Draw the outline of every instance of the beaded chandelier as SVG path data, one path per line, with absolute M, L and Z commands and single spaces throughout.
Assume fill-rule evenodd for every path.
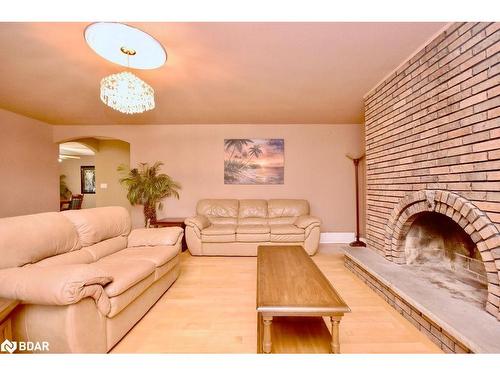
M 152 87 L 130 72 L 126 71 L 117 74 L 113 74 L 106 77 L 101 80 L 100 89 L 100 97 L 103 103 L 120 112 L 127 114 L 131 114 L 142 113 L 155 108 L 154 91 Z
M 128 70 L 133 69 L 156 69 L 165 64 L 167 56 L 162 45 L 150 35 L 134 27 L 120 23 L 108 22 L 99 22 L 89 25 L 85 30 L 85 38 L 90 47 L 99 55 L 109 61 L 128 68 L 127 71 L 107 76 L 100 81 L 100 98 L 103 103 L 117 111 L 127 114 L 143 113 L 155 108 L 155 100 L 153 88 Z

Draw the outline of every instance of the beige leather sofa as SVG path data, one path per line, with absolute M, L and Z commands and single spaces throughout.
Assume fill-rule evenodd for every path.
M 13 339 L 20 341 L 47 341 L 51 352 L 91 352 L 104 353 L 110 350 L 134 325 L 175 281 L 179 274 L 179 256 L 183 234 L 181 228 L 141 229 L 132 230 L 129 212 L 123 207 L 105 207 L 71 211 L 45 213 L 0 219 L 0 297 L 22 300 L 22 304 L 15 310 L 13 318 Z
M 317 251 L 320 237 L 320 219 L 309 215 L 309 201 L 295 199 L 247 200 L 219 199 L 205 199 L 199 201 L 196 208 L 196 216 L 185 220 L 186 227 L 185 232 L 188 249 L 192 255 L 223 255 L 256 256 L 258 245 L 302 245 L 311 256 Z

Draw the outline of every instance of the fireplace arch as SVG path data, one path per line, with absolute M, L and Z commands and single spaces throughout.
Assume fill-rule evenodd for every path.
M 392 211 L 385 229 L 385 237 L 384 254 L 387 259 L 399 264 L 406 264 L 406 259 L 404 245 L 405 239 L 413 223 L 424 212 L 435 212 L 447 216 L 461 227 L 470 237 L 477 247 L 485 267 L 488 284 L 488 296 L 485 309 L 500 320 L 500 270 L 494 259 L 500 257 L 500 234 L 498 230 L 485 213 L 478 208 L 465 198 L 452 192 L 441 190 L 421 190 L 407 195 L 396 205 Z

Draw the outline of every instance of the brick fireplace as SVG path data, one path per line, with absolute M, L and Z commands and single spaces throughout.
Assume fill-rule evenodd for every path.
M 470 255 L 460 255 L 487 285 L 486 311 L 500 319 L 500 78 L 500 23 L 453 23 L 401 66 L 368 94 L 365 100 L 367 184 L 366 203 L 367 207 L 366 234 L 368 246 L 389 260 L 399 264 L 408 264 L 408 234 L 416 222 L 426 215 L 437 215 L 447 218 L 470 238 L 463 240 L 463 247 L 468 249 Z
M 401 199 L 390 215 L 385 230 L 384 256 L 388 259 L 400 264 L 407 264 L 407 234 L 421 215 L 430 212 L 447 217 L 460 226 L 469 238 L 475 249 L 479 252 L 484 268 L 484 273 L 487 283 L 488 294 L 485 306 L 487 311 L 500 319 L 499 310 L 499 296 L 500 286 L 498 266 L 495 262 L 495 252 L 500 246 L 500 238 L 499 231 L 486 214 L 473 205 L 470 201 L 452 192 L 441 190 L 424 190 L 408 194 L 405 198 Z M 443 228 L 434 228 L 439 232 L 444 232 Z M 469 256 L 465 259 L 474 259 Z

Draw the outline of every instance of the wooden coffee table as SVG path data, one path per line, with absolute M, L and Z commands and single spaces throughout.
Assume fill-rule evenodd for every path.
M 0 298 L 0 343 L 7 339 L 12 341 L 13 337 L 12 336 L 12 328 L 10 316 L 12 311 L 20 304 L 20 301 Z
M 314 335 L 323 335 L 326 330 L 329 340 L 329 351 L 333 353 L 340 353 L 339 327 L 342 316 L 351 310 L 309 256 L 301 246 L 258 246 L 257 275 L 258 352 L 271 353 L 272 349 L 272 335 L 292 343 L 296 350 L 302 344 L 292 337 L 294 333 L 302 333 L 302 337 L 312 342 L 317 341 Z M 322 316 L 329 316 L 332 324 L 332 334 L 330 338 Z M 285 333 L 275 331 L 276 326 L 283 327 L 289 324 L 296 324 Z M 280 323 L 273 325 L 273 318 Z

